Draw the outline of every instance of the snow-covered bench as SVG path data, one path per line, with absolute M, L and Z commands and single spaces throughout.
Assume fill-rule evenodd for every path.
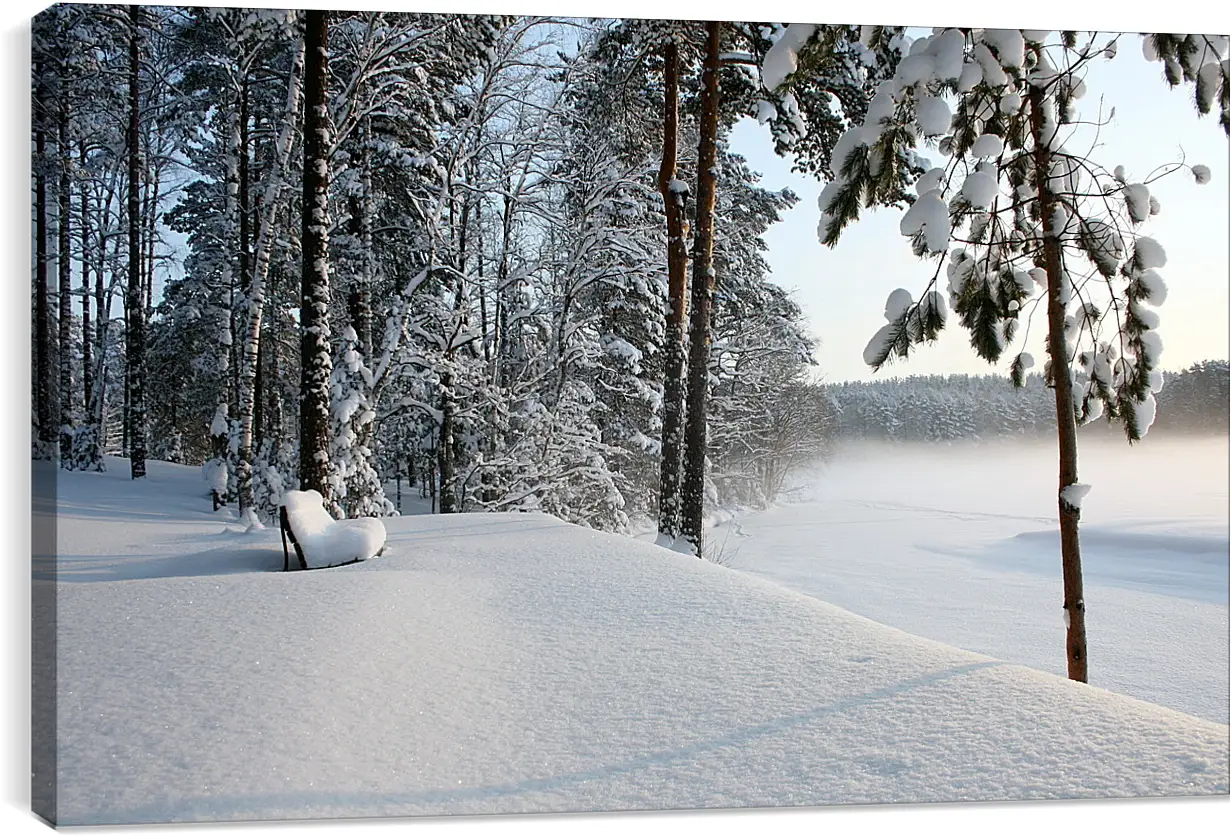
M 357 562 L 380 555 L 383 551 L 386 539 L 386 531 L 380 520 L 372 517 L 338 520 L 333 519 L 325 508 L 321 494 L 314 490 L 285 492 L 280 512 L 280 522 L 284 551 L 284 570 L 290 570 L 289 550 L 287 544 L 288 535 L 298 557 L 300 569 L 324 568 Z

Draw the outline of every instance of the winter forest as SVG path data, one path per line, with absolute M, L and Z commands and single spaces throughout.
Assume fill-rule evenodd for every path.
M 272 524 L 286 489 L 318 489 L 335 518 L 396 515 L 394 492 L 418 492 L 437 513 L 535 510 L 596 529 L 625 532 L 649 522 L 666 545 L 703 557 L 706 515 L 716 508 L 773 503 L 788 474 L 844 438 L 947 440 L 1023 433 L 1056 435 L 1062 462 L 1060 512 L 1068 568 L 1076 559 L 1076 427 L 1102 419 L 1136 442 L 1168 408 L 1158 329 L 1166 252 L 1142 227 L 1159 208 L 1149 186 L 1063 145 L 1085 91 L 1082 68 L 1130 43 L 1222 133 L 1229 126 L 1226 37 L 945 28 L 911 38 L 902 27 L 58 4 L 33 21 L 33 455 L 74 471 L 102 471 L 106 454 L 126 457 L 136 480 L 151 459 L 201 467 L 214 505 L 232 506 L 249 527 Z M 764 234 L 798 198 L 768 188 L 727 142 L 734 123 L 755 118 L 797 169 L 823 180 L 818 237 L 832 247 L 869 207 L 898 208 L 903 238 L 921 262 L 922 288 L 894 290 L 863 357 L 872 370 L 905 358 L 945 328 L 965 330 L 974 352 L 1010 374 L 981 381 L 917 380 L 826 385 L 800 305 L 770 279 Z M 1226 428 L 1227 363 L 1210 361 L 1184 373 L 1196 394 L 1173 422 Z M 1209 181 L 1207 166 L 1164 160 L 1155 175 Z M 1047 338 L 1039 363 L 1020 344 L 1032 327 Z
M 1228 35 L 940 27 L 95 4 L 55 4 L 31 19 L 31 156 L 32 809 L 59 825 L 1228 794 L 1227 443 L 1231 371 L 1220 347 L 1226 238 L 1186 219 L 1225 219 L 1226 139 L 1231 130 Z M 1140 68 L 1184 118 L 1180 147 L 1126 130 L 1124 88 L 1140 90 Z

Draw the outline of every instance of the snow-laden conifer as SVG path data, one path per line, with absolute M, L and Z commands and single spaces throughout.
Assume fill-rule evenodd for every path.
M 1077 528 L 1079 511 L 1069 487 L 1077 484 L 1076 422 L 1104 416 L 1121 421 L 1130 441 L 1140 440 L 1155 418 L 1162 342 L 1158 336 L 1159 317 L 1149 304 L 1161 302 L 1164 286 L 1156 273 L 1166 262 L 1162 247 L 1136 229 L 1162 210 L 1147 181 L 1133 181 L 1121 166 L 1110 172 L 1096 160 L 1070 150 L 1077 103 L 1085 95 L 1084 66 L 1115 54 L 1093 36 L 1020 30 L 943 30 L 901 45 L 904 54 L 893 77 L 877 87 L 875 121 L 851 127 L 834 148 L 834 178 L 821 195 L 819 238 L 830 247 L 873 194 L 875 182 L 866 164 L 874 147 L 879 160 L 903 160 L 924 137 L 943 133 L 937 148 L 948 160 L 919 179 L 915 200 L 900 227 L 916 254 L 938 263 L 916 304 L 886 308 L 894 317 L 871 339 L 863 358 L 874 369 L 908 354 L 917 343 L 934 340 L 946 321 L 935 305 L 945 272 L 950 305 L 980 356 L 994 363 L 1030 335 L 1031 313 L 1039 311 L 1048 353 L 1044 373 L 1055 394 L 1061 466 L 1059 504 L 1066 610 L 1070 617 L 1066 644 L 1070 678 L 1087 681 L 1084 612 Z M 1208 82 L 1218 74 L 1200 70 L 1226 53 L 1225 43 L 1200 36 L 1149 36 L 1144 47 L 1148 59 L 1162 58 L 1173 86 L 1181 77 L 1197 82 L 1199 111 L 1208 111 Z M 1009 367 L 1014 383 L 1022 383 L 1028 363 L 1021 346 Z M 955 104 L 950 122 L 942 127 L 942 103 L 949 96 Z

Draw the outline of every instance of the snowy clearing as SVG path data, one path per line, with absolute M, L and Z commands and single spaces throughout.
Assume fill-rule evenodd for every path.
M 1056 453 L 1046 441 L 968 445 L 851 447 L 807 480 L 790 503 L 769 511 L 744 514 L 719 528 L 711 539 L 732 566 L 909 632 L 1055 674 L 1064 674 L 1062 595 L 1056 508 Z M 1224 438 L 1150 439 L 1131 449 L 1119 439 L 1081 442 L 1081 481 L 1094 487 L 1082 505 L 1081 534 L 1092 684 L 1226 724 L 1228 720 L 1228 441 Z
M 134 484 L 115 462 L 107 474 L 62 474 L 59 485 L 59 811 L 62 824 L 391 815 L 573 811 L 1228 793 L 1227 726 L 903 633 L 766 581 L 635 541 L 575 527 L 541 515 L 410 516 L 386 520 L 389 542 L 384 556 L 343 568 L 283 574 L 276 528 L 244 534 L 209 507 L 198 471 L 151 462 L 148 481 Z M 46 585 L 51 569 L 46 558 L 36 566 L 36 585 Z

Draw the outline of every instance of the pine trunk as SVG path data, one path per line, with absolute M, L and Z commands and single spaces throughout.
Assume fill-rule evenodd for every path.
M 700 129 L 698 152 L 698 188 L 693 256 L 692 308 L 689 325 L 689 345 L 684 462 L 684 472 L 681 489 L 682 501 L 681 535 L 692 544 L 697 557 L 703 557 L 703 534 L 705 461 L 707 444 L 707 415 L 711 304 L 714 284 L 713 249 L 717 179 L 717 136 L 718 122 L 720 49 L 722 22 L 707 22 L 707 43 L 703 68 Z
M 39 61 L 34 69 L 38 82 L 32 114 L 35 124 L 35 257 L 36 405 L 40 449 L 39 456 L 46 459 L 52 457 L 53 433 L 51 367 L 52 354 L 49 317 L 48 268 L 48 220 L 46 172 L 46 113 L 48 93 L 44 79 L 44 65 Z
M 128 161 L 128 270 L 126 336 L 126 376 L 128 396 L 128 445 L 132 479 L 142 478 L 146 475 L 145 400 L 145 312 L 141 264 L 140 150 L 139 71 L 140 7 L 132 4 L 129 8 L 130 23 L 129 58 L 129 119 L 127 135 Z
M 1064 331 L 1066 312 L 1061 300 L 1061 281 L 1067 281 L 1062 272 L 1060 243 L 1056 236 L 1044 234 L 1043 242 L 1044 266 L 1048 279 L 1048 351 L 1052 384 L 1055 396 L 1059 458 L 1058 498 L 1064 596 L 1063 607 L 1067 618 L 1066 643 L 1068 677 L 1073 680 L 1087 683 L 1088 677 L 1084 599 L 1078 526 L 1081 512 L 1062 498 L 1064 489 L 1078 481 L 1077 435 L 1071 376 Z M 1031 87 L 1029 95 L 1031 128 L 1034 145 L 1034 178 L 1039 197 L 1041 218 L 1052 219 L 1056 204 L 1056 197 L 1050 188 L 1051 152 L 1043 136 L 1043 93 L 1038 87 Z
M 686 312 L 687 278 L 687 257 L 685 225 L 685 193 L 674 188 L 677 170 L 679 119 L 678 108 L 679 86 L 679 48 L 673 37 L 663 47 L 665 104 L 663 152 L 658 185 L 664 200 L 668 241 L 667 257 L 669 284 L 669 306 L 666 318 L 664 365 L 664 399 L 660 475 L 659 532 L 674 538 L 680 534 L 680 482 L 683 418 L 685 352 L 684 347 L 684 320 Z
M 301 244 L 302 251 L 301 346 L 300 484 L 302 490 L 314 489 L 322 494 L 328 506 L 331 499 L 329 480 L 329 387 L 332 367 L 330 351 L 328 318 L 330 298 L 327 245 L 328 229 L 328 152 L 330 133 L 327 97 L 327 12 L 309 9 L 306 13 L 305 92 L 303 188 Z

